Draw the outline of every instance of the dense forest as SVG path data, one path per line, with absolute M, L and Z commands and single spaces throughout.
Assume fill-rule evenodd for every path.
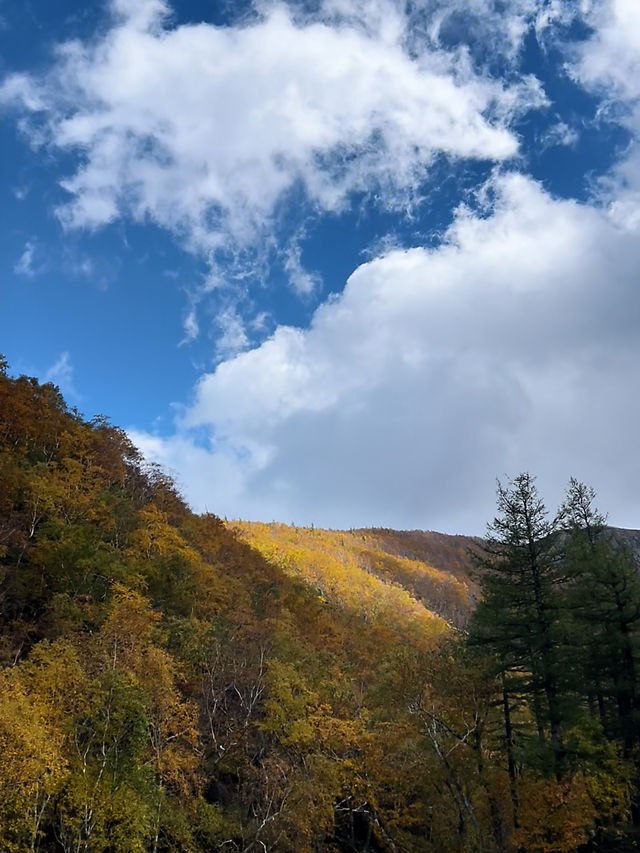
M 640 583 L 632 552 L 621 536 L 607 528 L 590 489 L 573 479 L 557 515 L 548 514 L 528 473 L 499 486 L 497 514 L 484 541 L 378 531 L 327 531 L 272 525 L 226 524 L 214 515 L 194 515 L 164 472 L 145 463 L 124 433 L 102 417 L 88 421 L 66 405 L 56 387 L 25 377 L 12 378 L 0 359 L 0 850 L 103 853 L 227 851 L 231 853 L 476 853 L 636 850 L 640 841 L 640 697 L 639 693 Z

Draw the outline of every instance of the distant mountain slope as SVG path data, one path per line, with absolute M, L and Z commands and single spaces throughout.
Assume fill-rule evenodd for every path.
M 472 577 L 471 552 L 480 546 L 481 539 L 421 531 L 397 531 L 386 529 L 357 529 L 346 531 L 325 530 L 272 523 L 233 522 L 230 526 L 241 537 L 291 574 L 302 577 L 327 598 L 377 619 L 397 621 L 398 617 L 410 621 L 439 618 L 456 627 L 464 625 L 477 597 L 478 588 Z
M 616 540 L 631 551 L 636 565 L 640 571 L 640 530 L 635 529 L 617 528 L 610 528 Z

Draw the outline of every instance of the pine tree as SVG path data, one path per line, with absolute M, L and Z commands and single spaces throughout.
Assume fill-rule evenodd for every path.
M 638 746 L 638 714 L 640 710 L 639 679 L 640 634 L 640 579 L 630 551 L 605 525 L 606 519 L 594 506 L 595 491 L 572 478 L 562 510 L 564 526 L 567 530 L 566 557 L 567 573 L 570 579 L 566 589 L 567 606 L 572 616 L 574 646 L 582 660 L 582 689 L 593 711 L 596 706 L 605 733 L 622 741 L 626 755 Z
M 534 476 L 523 472 L 504 486 L 499 482 L 497 492 L 498 515 L 489 526 L 484 552 L 478 559 L 483 596 L 471 621 L 470 636 L 472 643 L 484 646 L 495 658 L 497 671 L 503 674 L 508 708 L 517 696 L 527 705 L 536 724 L 539 754 L 544 766 L 559 777 L 562 771 L 564 748 L 563 744 L 562 681 L 558 655 L 560 603 L 559 589 L 564 576 L 557 546 L 558 521 L 549 519 L 547 510 L 536 489 Z

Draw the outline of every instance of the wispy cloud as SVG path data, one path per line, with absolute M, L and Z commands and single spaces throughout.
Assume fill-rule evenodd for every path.
M 306 270 L 302 262 L 302 254 L 301 241 L 304 236 L 304 232 L 295 235 L 285 250 L 284 255 L 284 268 L 289 278 L 290 284 L 299 295 L 304 296 L 308 296 L 321 286 L 322 280 L 318 272 Z
M 612 175 L 601 183 L 604 197 L 611 205 L 618 220 L 632 228 L 640 225 L 640 153 L 637 148 L 640 137 L 640 4 L 631 0 L 610 0 L 610 2 L 589 4 L 587 19 L 594 30 L 592 37 L 585 42 L 577 52 L 577 57 L 569 67 L 576 80 L 600 96 L 610 115 L 610 120 L 615 120 L 630 132 L 634 141 Z
M 200 331 L 195 308 L 191 307 L 184 318 L 183 322 L 184 336 L 180 342 L 180 346 L 190 343 L 198 337 Z
M 47 369 L 42 378 L 44 382 L 50 382 L 56 385 L 66 397 L 76 402 L 80 401 L 81 396 L 77 390 L 74 383 L 74 370 L 69 353 L 65 351 L 59 357 L 54 364 Z
M 29 278 L 33 278 L 41 271 L 41 267 L 36 264 L 35 258 L 37 247 L 36 240 L 32 239 L 26 242 L 22 253 L 19 258 L 15 263 L 13 269 L 16 274 L 25 276 Z
M 563 121 L 559 121 L 547 129 L 540 141 L 542 150 L 548 149 L 557 146 L 572 147 L 576 145 L 580 137 L 579 131 Z
M 112 2 L 113 24 L 100 41 L 61 45 L 56 64 L 46 76 L 12 75 L 3 82 L 0 98 L 38 119 L 37 125 L 24 125 L 34 140 L 80 154 L 82 165 L 62 182 L 71 199 L 58 212 L 67 227 L 97 228 L 124 216 L 153 221 L 181 236 L 195 251 L 214 252 L 252 245 L 269 231 L 277 207 L 298 187 L 311 207 L 327 212 L 342 208 L 355 191 L 375 189 L 380 205 L 393 205 L 424 178 L 434 154 L 442 152 L 452 157 L 504 160 L 516 155 L 518 142 L 508 128 L 511 117 L 545 102 L 539 88 L 523 78 L 511 86 L 476 73 L 463 52 L 446 49 L 427 35 L 407 48 L 407 19 L 394 3 L 363 4 L 356 16 L 349 4 L 328 4 L 311 18 L 282 5 L 266 6 L 258 18 L 237 28 L 207 25 L 166 27 L 167 6 L 160 2 Z
M 232 307 L 228 307 L 218 313 L 215 320 L 219 333 L 216 338 L 216 350 L 219 358 L 228 358 L 247 348 L 249 341 L 243 320 L 236 311 Z

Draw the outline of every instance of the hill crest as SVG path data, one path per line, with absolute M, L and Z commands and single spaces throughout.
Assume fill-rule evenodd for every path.
M 418 530 L 400 531 L 383 528 L 364 528 L 345 530 L 329 530 L 276 523 L 233 521 L 228 524 L 235 533 L 292 576 L 301 577 L 327 599 L 374 619 L 391 619 L 403 614 L 406 620 L 436 618 L 456 627 L 465 625 L 478 595 L 478 586 L 473 577 L 472 552 L 478 550 L 482 542 L 480 538 Z

